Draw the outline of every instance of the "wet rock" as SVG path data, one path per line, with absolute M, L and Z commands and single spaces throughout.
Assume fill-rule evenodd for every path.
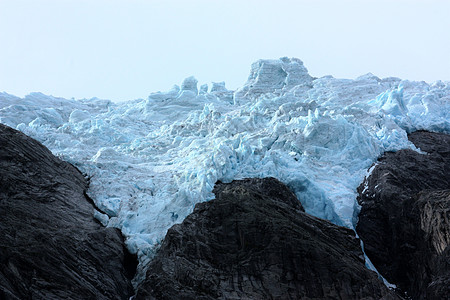
M 133 293 L 130 280 L 133 276 L 135 261 L 124 248 L 122 236 L 117 229 L 102 227 L 93 217 L 93 207 L 84 196 L 88 183 L 81 173 L 73 166 L 53 156 L 51 152 L 40 143 L 15 130 L 0 124 L 0 286 L 0 299 L 127 299 Z
M 306 214 L 297 198 L 285 185 L 273 178 L 265 179 L 247 179 L 226 184 L 217 182 L 214 191 L 217 199 L 197 204 L 193 212 L 180 224 L 174 225 L 168 232 L 159 250 L 149 267 L 145 281 L 138 287 L 136 299 L 319 299 L 396 299 L 395 295 L 378 279 L 376 274 L 364 267 L 364 258 L 358 241 L 353 231 Z
M 391 282 L 397 285 L 413 299 L 447 299 L 450 292 L 450 135 L 421 131 L 410 134 L 409 138 L 423 153 L 410 150 L 402 150 L 395 153 L 387 153 L 381 158 L 371 174 L 358 189 L 359 194 L 358 201 L 362 206 L 356 231 L 364 242 L 366 253 L 381 274 Z

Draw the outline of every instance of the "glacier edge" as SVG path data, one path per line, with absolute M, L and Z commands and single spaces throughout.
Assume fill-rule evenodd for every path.
M 4 93 L 0 93 L 0 122 L 19 130 L 43 143 L 55 154 L 75 165 L 92 179 L 89 194 L 107 215 L 96 216 L 102 223 L 119 228 L 127 238 L 126 242 L 130 251 L 139 255 L 142 269 L 170 226 L 183 220 L 192 210 L 195 204 L 213 198 L 212 190 L 216 181 L 228 182 L 248 177 L 275 177 L 290 187 L 301 201 L 307 212 L 346 227 L 354 228 L 357 216 L 356 188 L 363 180 L 371 166 L 382 153 L 408 148 L 418 150 L 407 140 L 407 133 L 417 130 L 425 130 L 450 133 L 450 83 L 438 81 L 432 84 L 391 78 L 381 79 L 369 73 L 354 80 L 330 77 L 312 78 L 299 59 L 283 58 L 279 60 L 261 60 L 253 64 L 248 81 L 237 91 L 228 91 L 223 83 L 215 83 L 209 91 L 204 85 L 197 89 L 197 80 L 191 77 L 168 92 L 153 93 L 146 99 L 118 103 L 97 99 L 69 100 L 36 93 L 20 98 Z

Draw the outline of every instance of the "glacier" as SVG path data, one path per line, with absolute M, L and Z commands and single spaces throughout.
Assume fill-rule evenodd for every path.
M 94 215 L 103 225 L 119 228 L 126 238 L 126 244 L 130 252 L 137 254 L 140 262 L 138 277 L 143 275 L 143 270 L 170 226 L 183 220 L 198 202 L 207 201 L 214 197 L 212 190 L 217 181 L 228 182 L 249 177 L 274 177 L 286 184 L 294 191 L 308 213 L 354 230 L 359 209 L 356 199 L 356 189 L 368 173 L 369 169 L 382 153 L 408 148 L 419 151 L 407 138 L 407 133 L 418 130 L 450 133 L 450 82 L 439 81 L 432 83 L 410 81 L 392 77 L 381 79 L 370 73 L 354 79 L 338 79 L 331 76 L 316 78 L 310 76 L 302 61 L 295 58 L 283 58 L 276 60 L 260 60 L 252 64 L 248 81 L 236 91 L 227 90 L 224 82 L 200 85 L 194 77 L 189 77 L 168 91 L 152 93 L 147 98 L 118 103 L 100 99 L 65 99 L 34 92 L 22 98 L 0 92 L 0 122 L 17 129 L 40 141 L 59 157 L 75 165 L 90 178 L 89 195 L 106 215 L 95 210 Z

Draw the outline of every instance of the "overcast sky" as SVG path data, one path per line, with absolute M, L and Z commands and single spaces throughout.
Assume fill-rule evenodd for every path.
M 298 1 L 279 0 L 273 1 L 223 0 L 146 0 L 0 0 L 0 91 L 21 96 L 36 91 L 67 98 L 87 98 L 96 97 L 118 101 L 147 97 L 150 92 L 169 89 L 173 84 L 180 84 L 184 78 L 193 75 L 202 83 L 225 81 L 228 88 L 235 89 L 246 81 L 251 63 L 260 58 L 299 57 L 314 77 L 329 75 L 341 78 L 352 78 L 370 72 L 380 77 L 394 76 L 407 79 L 431 82 L 439 79 L 450 81 L 450 0 L 322 0 Z

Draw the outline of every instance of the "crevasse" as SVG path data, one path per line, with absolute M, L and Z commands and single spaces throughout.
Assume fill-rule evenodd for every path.
M 308 213 L 354 229 L 357 216 L 356 187 L 362 182 L 370 167 L 383 152 L 409 148 L 417 150 L 407 139 L 407 132 L 425 130 L 450 133 L 450 83 L 438 81 L 432 84 L 389 78 L 381 79 L 369 73 L 353 80 L 330 77 L 312 78 L 299 59 L 283 58 L 279 60 L 259 60 L 252 65 L 249 78 L 242 88 L 235 91 L 226 90 L 224 83 L 213 83 L 210 89 L 206 84 L 198 88 L 196 78 L 190 77 L 169 91 L 152 93 L 148 98 L 120 103 L 97 99 L 69 100 L 36 93 L 20 98 L 4 93 L 0 93 L 0 122 L 15 128 L 42 142 L 55 154 L 72 163 L 91 178 L 89 194 L 106 215 L 96 212 L 95 216 L 105 225 L 119 228 L 126 238 L 126 243 L 130 251 L 139 255 L 141 271 L 170 226 L 183 220 L 192 210 L 196 203 L 213 199 L 212 189 L 217 180 L 226 182 L 247 177 L 263 177 L 272 176 L 287 184 L 296 194 Z

